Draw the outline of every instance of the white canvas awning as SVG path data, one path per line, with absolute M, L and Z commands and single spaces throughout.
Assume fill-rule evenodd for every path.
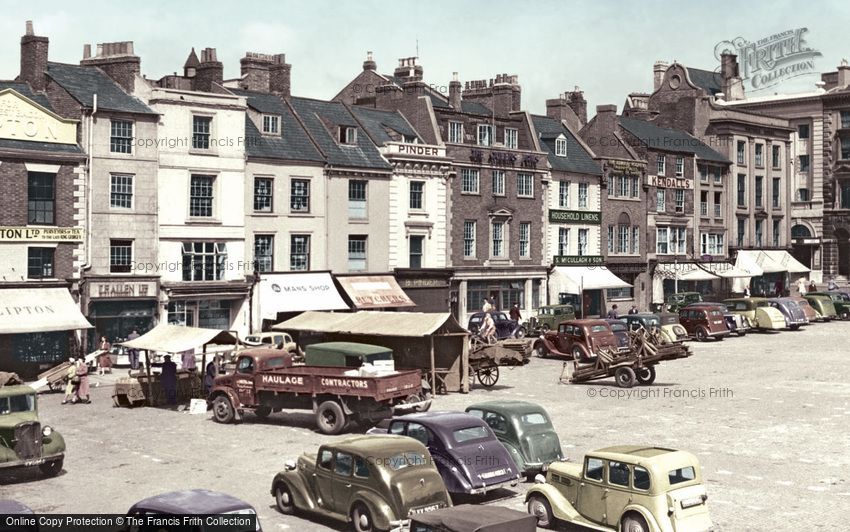
M 772 260 L 783 268 L 781 271 L 786 271 L 790 273 L 809 273 L 811 270 L 795 259 L 791 254 L 784 250 L 766 250 L 765 252 Z
M 303 313 L 289 320 L 273 325 L 272 330 L 293 331 L 310 331 L 328 333 L 339 333 L 384 336 L 421 337 L 437 334 L 449 335 L 454 334 L 464 335 L 469 333 L 455 319 L 450 313 L 394 312 L 370 311 L 361 311 L 350 313 L 312 312 Z
M 275 320 L 278 313 L 317 310 L 349 310 L 348 306 L 342 298 L 334 284 L 331 274 L 327 272 L 262 274 L 259 283 L 259 295 L 260 315 L 262 319 Z
M 94 328 L 82 314 L 78 305 L 73 299 L 69 291 L 64 288 L 5 288 L 0 290 L 0 334 L 13 334 L 47 332 L 85 329 Z
M 754 275 L 748 271 L 739 268 L 729 263 L 710 263 L 705 265 L 710 270 L 716 275 L 723 278 L 749 278 Z
M 693 263 L 659 263 L 655 270 L 655 276 L 670 279 L 677 279 L 681 281 L 708 281 L 718 279 L 718 275 L 707 270 L 708 268 L 698 266 Z
M 633 286 L 614 275 L 611 271 L 604 267 L 559 266 L 554 268 L 549 279 L 549 286 L 550 294 L 556 301 L 560 293 L 580 294 L 582 290 L 618 288 L 624 288 Z
M 208 344 L 238 344 L 238 339 L 234 334 L 224 330 L 200 328 L 167 324 L 160 324 L 150 331 L 136 339 L 118 344 L 130 348 L 171 353 L 179 353 L 189 350 L 194 350 Z
M 803 273 L 811 271 L 795 259 L 786 251 L 782 250 L 740 250 L 738 252 L 735 267 L 749 272 L 754 276 L 762 275 L 765 273 L 786 272 L 797 273 Z

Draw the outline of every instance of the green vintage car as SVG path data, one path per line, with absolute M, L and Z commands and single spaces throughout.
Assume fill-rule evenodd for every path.
M 803 296 L 820 316 L 823 321 L 830 321 L 833 319 L 838 319 L 837 308 L 829 295 L 816 293 L 808 293 Z
M 676 313 L 682 308 L 690 304 L 702 302 L 703 298 L 701 294 L 697 292 L 682 292 L 669 295 L 666 300 L 666 311 Z
M 576 317 L 574 305 L 569 304 L 562 304 L 558 305 L 552 305 L 539 307 L 537 315 L 533 317 L 527 322 L 523 324 L 527 331 L 537 333 L 544 333 L 549 330 L 556 328 L 559 323 L 566 320 L 575 319 Z
M 831 299 L 837 315 L 840 319 L 845 320 L 850 318 L 850 295 L 844 292 L 836 291 L 829 291 L 827 292 L 812 292 L 806 295 L 809 296 L 823 296 L 828 297 Z
M 285 469 L 274 477 L 271 488 L 278 510 L 284 514 L 303 512 L 351 523 L 356 532 L 394 529 L 407 526 L 411 515 L 451 506 L 451 500 L 442 479 L 426 447 L 416 439 L 403 436 L 387 435 L 368 435 L 352 437 L 321 445 L 316 456 L 304 453 L 296 462 L 288 461 Z
M 523 401 L 504 400 L 478 403 L 467 407 L 466 412 L 482 419 L 490 426 L 497 438 L 507 450 L 518 466 L 521 473 L 529 477 L 546 470 L 550 463 L 564 459 L 559 438 L 553 427 L 547 412 L 539 405 Z
M 687 452 L 657 447 L 623 445 L 601 449 L 586 455 L 583 463 L 559 462 L 551 465 L 544 480 L 531 487 L 526 494 L 528 512 L 538 517 L 538 527 L 553 528 L 558 520 L 602 531 L 653 532 L 700 531 L 711 530 L 712 525 L 706 504 L 707 494 L 702 482 L 700 466 L 695 456 Z
M 43 474 L 50 477 L 55 476 L 62 470 L 65 450 L 65 443 L 63 437 L 48 425 L 41 425 L 38 416 L 36 391 L 27 385 L 10 385 L 0 387 L 0 469 L 23 467 L 38 466 Z

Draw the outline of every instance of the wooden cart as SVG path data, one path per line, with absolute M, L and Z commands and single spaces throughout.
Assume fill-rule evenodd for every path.
M 47 386 L 51 392 L 63 391 L 67 383 L 67 377 L 71 362 L 66 361 L 58 365 L 43 372 L 38 375 L 38 381 Z
M 487 388 L 495 386 L 499 379 L 501 366 L 517 367 L 528 363 L 530 356 L 532 339 L 508 339 L 487 343 L 475 334 L 471 339 L 469 354 L 469 360 L 470 372 L 469 376 L 471 388 L 476 378 L 480 384 Z

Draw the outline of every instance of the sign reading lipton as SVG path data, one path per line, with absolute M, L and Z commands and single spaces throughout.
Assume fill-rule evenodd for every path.
M 651 175 L 647 177 L 648 186 L 676 189 L 686 189 L 688 190 L 693 189 L 693 182 L 692 180 L 679 177 L 670 177 Z
M 409 143 L 387 143 L 382 149 L 385 153 L 396 154 L 411 155 L 425 157 L 446 157 L 446 149 L 442 146 L 421 144 Z
M 555 255 L 553 258 L 553 265 L 558 266 L 598 266 L 604 264 L 604 258 L 601 256 L 589 256 Z
M 43 142 L 76 145 L 76 121 L 64 119 L 26 98 L 12 89 L 0 90 L 0 138 L 4 139 Z
M 601 212 L 595 211 L 583 211 L 567 210 L 549 209 L 549 221 L 552 223 L 579 224 L 601 224 Z
M 60 242 L 77 242 L 84 240 L 84 232 L 82 228 L 70 227 L 16 227 L 0 226 L 0 241 L 27 241 Z
M 128 282 L 118 281 L 100 282 L 94 281 L 89 283 L 89 298 L 112 298 L 116 299 L 139 298 L 148 298 L 157 297 L 156 282 L 151 281 L 147 282 Z

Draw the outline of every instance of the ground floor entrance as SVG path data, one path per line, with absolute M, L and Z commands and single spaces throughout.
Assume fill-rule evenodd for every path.
M 457 293 L 457 320 L 465 328 L 471 315 L 482 310 L 485 300 L 490 300 L 494 310 L 508 313 L 513 305 L 517 305 L 523 320 L 535 314 L 538 308 L 544 304 L 546 275 L 545 267 L 533 269 L 502 269 L 490 268 L 483 270 L 455 270 L 451 290 Z

